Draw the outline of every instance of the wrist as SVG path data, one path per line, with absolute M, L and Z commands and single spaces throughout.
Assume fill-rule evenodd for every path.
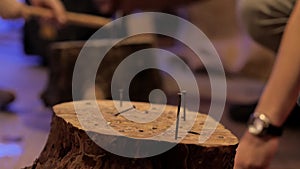
M 256 112 L 251 115 L 248 122 L 248 132 L 257 137 L 279 137 L 281 136 L 283 131 L 283 127 L 281 126 L 274 125 L 266 114 L 264 114 Z

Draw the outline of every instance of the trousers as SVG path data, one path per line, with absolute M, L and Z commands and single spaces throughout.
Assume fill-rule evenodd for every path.
M 248 33 L 253 40 L 265 47 L 277 53 L 279 47 L 282 36 L 289 18 L 297 0 L 240 0 L 239 7 L 240 12 L 241 16 L 241 20 L 245 27 Z
M 297 0 L 240 0 L 239 7 L 240 12 L 242 21 L 247 29 L 248 33 L 256 42 L 269 49 L 276 53 L 280 45 L 281 39 L 290 16 L 294 8 L 295 4 Z M 300 107 L 300 93 L 297 102 Z

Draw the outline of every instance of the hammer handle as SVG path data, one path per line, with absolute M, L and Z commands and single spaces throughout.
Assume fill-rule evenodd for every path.
M 106 18 L 98 16 L 87 14 L 78 13 L 72 12 L 66 12 L 66 23 L 69 24 L 81 26 L 84 26 L 92 28 L 99 28 L 108 23 L 111 22 L 111 19 Z M 40 7 L 30 6 L 26 6 L 26 17 L 44 17 L 49 18 L 53 17 L 53 14 L 50 9 L 48 9 Z

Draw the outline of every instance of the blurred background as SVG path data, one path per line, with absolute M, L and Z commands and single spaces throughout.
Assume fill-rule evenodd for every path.
M 70 101 L 70 81 L 74 63 L 82 45 L 97 29 L 78 26 L 67 25 L 59 28 L 35 18 L 27 21 L 19 20 L 0 20 L 0 89 L 13 92 L 16 98 L 12 103 L 0 111 L 0 169 L 20 168 L 31 165 L 42 150 L 47 140 L 52 115 L 51 106 L 66 101 Z M 165 12 L 180 16 L 190 21 L 202 30 L 212 42 L 219 54 L 225 70 L 227 82 L 227 91 L 226 106 L 221 120 L 222 124 L 240 138 L 246 127 L 246 119 L 253 110 L 269 75 L 274 61 L 274 54 L 256 44 L 247 36 L 240 22 L 237 10 L 238 0 L 212 0 L 192 4 L 176 9 L 165 9 Z M 210 86 L 208 76 L 203 65 L 188 48 L 177 43 L 173 40 L 159 35 L 156 39 L 155 45 L 161 48 L 167 49 L 181 57 L 191 68 L 199 84 L 199 89 L 201 96 L 201 104 L 199 109 L 200 113 L 207 113 L 210 105 Z M 300 138 L 299 121 L 299 115 L 288 122 L 287 127 L 282 139 L 281 146 L 275 160 L 272 164 L 273 169 L 298 169 L 300 165 L 300 152 L 298 144 Z M 113 12 L 100 13 L 97 7 L 97 0 L 63 0 L 67 10 L 75 12 L 84 13 L 106 17 L 115 17 Z M 169 104 L 175 104 L 178 89 L 172 85 L 169 77 L 161 75 L 162 84 L 154 84 L 161 85 L 167 94 Z M 172 65 L 172 60 L 163 59 L 158 62 L 168 67 Z M 185 27 L 178 26 L 178 33 L 187 37 Z M 207 54 L 204 48 L 203 55 Z M 201 43 L 200 40 L 194 43 Z M 137 98 L 136 100 L 145 100 Z M 110 98 L 102 96 L 98 97 Z

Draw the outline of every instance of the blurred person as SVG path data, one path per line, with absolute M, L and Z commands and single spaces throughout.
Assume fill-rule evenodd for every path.
M 9 19 L 22 18 L 20 17 L 26 18 L 27 16 L 26 5 L 22 3 L 15 0 L 0 0 L 0 16 L 5 19 Z M 46 7 L 52 9 L 53 13 L 53 18 L 56 21 L 60 24 L 64 24 L 66 21 L 65 10 L 63 6 L 59 0 L 31 0 L 32 4 L 34 5 Z M 10 91 L 2 90 L 0 88 L 0 109 L 4 109 L 15 99 L 15 95 L 14 92 Z M 44 18 L 47 19 L 52 19 L 52 18 Z
M 295 0 L 242 0 L 240 6 L 242 17 L 246 27 L 249 33 L 254 40 L 276 53 L 276 60 L 271 74 L 258 103 L 252 115 L 249 120 L 248 130 L 244 133 L 237 150 L 234 169 L 268 169 L 273 158 L 277 151 L 284 124 L 292 109 L 296 103 L 300 88 L 300 49 L 298 45 L 300 44 L 300 32 L 299 28 L 300 22 L 300 3 Z M 300 113 L 299 111 L 295 113 Z

